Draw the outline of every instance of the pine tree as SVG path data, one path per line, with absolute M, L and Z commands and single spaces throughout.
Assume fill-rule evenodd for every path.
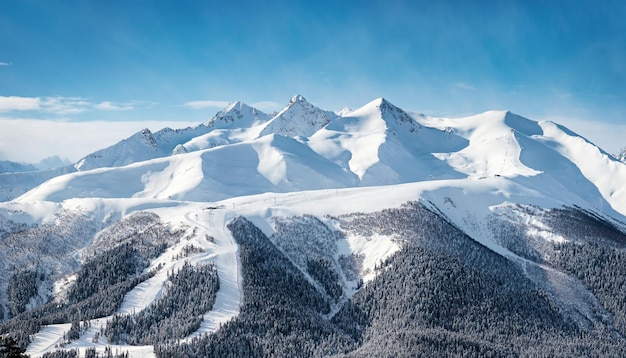
M 28 356 L 24 354 L 26 349 L 21 348 L 16 341 L 12 337 L 8 336 L 0 337 L 0 357 L 13 358 L 26 357 Z

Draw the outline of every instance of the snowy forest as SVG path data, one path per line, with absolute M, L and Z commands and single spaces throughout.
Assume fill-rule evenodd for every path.
M 99 235 L 113 245 L 93 245 L 87 260 L 80 266 L 64 300 L 30 307 L 39 287 L 46 279 L 46 273 L 36 267 L 15 271 L 7 283 L 7 319 L 0 324 L 3 354 L 21 354 L 42 326 L 61 323 L 71 324 L 59 349 L 80 338 L 96 318 L 110 317 L 95 338 L 109 344 L 152 345 L 157 357 L 411 357 L 418 356 L 511 357 L 626 356 L 626 265 L 626 235 L 613 223 L 579 208 L 544 209 L 520 206 L 512 208 L 519 215 L 493 217 L 488 227 L 501 244 L 516 254 L 517 259 L 506 258 L 471 238 L 428 202 L 408 202 L 400 208 L 320 218 L 310 215 L 274 218 L 275 234 L 268 236 L 244 216 L 233 219 L 227 227 L 239 247 L 243 296 L 239 314 L 211 333 L 184 340 L 199 328 L 203 315 L 211 310 L 220 287 L 220 276 L 214 264 L 185 265 L 169 272 L 160 297 L 141 311 L 123 315 L 116 314 L 126 293 L 155 274 L 159 265 L 148 271 L 151 262 L 184 236 L 183 232 L 166 229 L 154 214 L 139 214 L 113 225 Z M 391 238 L 401 249 L 375 265 L 376 276 L 364 283 L 362 257 L 345 255 L 337 249 L 347 237 L 357 235 L 373 240 L 380 235 Z M 548 243 L 525 231 L 518 218 L 529 214 L 569 241 Z M 82 354 L 76 349 L 68 348 L 46 353 L 44 357 L 77 357 Z M 106 348 L 105 357 L 125 357 L 130 353 Z M 567 292 L 550 282 L 555 276 L 570 286 Z M 183 255 L 201 254 L 201 250 L 187 243 Z M 82 353 L 87 357 L 102 356 L 92 347 Z M 144 229 L 128 231 L 133 223 Z M 565 299 L 564 293 L 581 296 Z M 338 223 L 334 229 L 327 222 Z

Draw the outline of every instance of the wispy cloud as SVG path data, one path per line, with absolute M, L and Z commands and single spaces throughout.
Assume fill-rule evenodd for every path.
M 0 66 L 11 66 L 12 64 L 13 63 L 4 62 L 0 62 Z
M 84 112 L 89 111 L 92 106 L 92 103 L 85 99 L 80 97 L 44 97 L 41 101 L 41 110 L 45 112 L 59 114 L 75 114 Z
M 476 87 L 468 83 L 464 82 L 457 82 L 452 85 L 453 90 L 454 89 L 463 90 L 470 90 L 472 91 L 477 89 Z
M 48 113 L 65 114 L 80 113 L 89 110 L 91 103 L 83 98 L 75 97 L 30 97 L 8 96 L 0 96 L 0 112 L 25 111 L 39 111 Z
M 190 108 L 194 109 L 213 108 L 223 108 L 227 106 L 232 102 L 225 101 L 213 100 L 199 100 L 197 101 L 190 101 L 185 103 L 184 106 Z
M 31 110 L 39 110 L 41 102 L 39 98 L 24 97 L 12 96 L 0 96 L 0 112 L 22 111 Z
M 95 109 L 109 111 L 123 111 L 130 110 L 134 109 L 134 106 L 130 104 L 116 104 L 109 101 L 104 101 L 93 106 Z
M 79 97 L 65 97 L 61 96 L 51 97 L 30 97 L 8 96 L 0 96 L 0 113 L 18 111 L 38 111 L 44 113 L 50 113 L 62 115 L 75 114 L 96 110 L 109 111 L 126 111 L 141 108 L 150 107 L 156 104 L 155 102 L 141 101 L 132 101 L 120 103 L 109 101 L 104 101 L 97 103 L 85 98 Z

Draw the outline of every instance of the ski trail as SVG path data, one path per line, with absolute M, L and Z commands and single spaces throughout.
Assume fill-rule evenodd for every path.
M 139 284 L 129 292 L 125 296 L 121 306 L 116 313 L 120 314 L 132 314 L 140 311 L 146 308 L 153 302 L 160 298 L 162 293 L 163 284 L 167 279 L 167 267 L 166 269 L 162 269 L 149 279 Z
M 71 324 L 56 324 L 52 325 L 44 326 L 40 331 L 33 336 L 31 345 L 29 345 L 26 353 L 31 356 L 40 356 L 58 346 L 62 341 L 63 336 L 65 332 L 69 331 Z
M 242 298 L 241 275 L 239 253 L 239 248 L 226 227 L 228 213 L 220 209 L 206 209 L 201 213 L 196 214 L 194 220 L 189 213 L 185 217 L 188 221 L 201 229 L 197 235 L 212 236 L 216 247 L 212 252 L 210 258 L 216 265 L 220 282 L 220 287 L 216 295 L 216 300 L 211 311 L 205 314 L 199 329 L 184 340 L 188 341 L 203 334 L 215 332 L 224 323 L 236 316 L 239 312 Z M 200 222 L 200 217 L 205 220 Z
M 160 268 L 154 276 L 138 285 L 125 295 L 123 302 L 116 314 L 131 314 L 142 310 L 161 297 L 164 283 L 167 279 L 168 272 L 172 272 L 187 262 L 194 265 L 214 262 L 218 271 L 220 285 L 212 310 L 204 314 L 200 328 L 181 342 L 189 341 L 206 333 L 215 332 L 221 325 L 230 320 L 239 313 L 242 297 L 241 274 L 239 254 L 239 248 L 226 226 L 228 220 L 234 217 L 234 213 L 221 209 L 202 209 L 194 205 L 189 205 L 185 214 L 178 215 L 192 228 L 197 228 L 189 242 L 183 242 L 176 245 L 156 259 L 148 269 Z M 82 352 L 89 347 L 95 347 L 100 354 L 107 346 L 122 352 L 128 351 L 131 357 L 154 357 L 153 346 L 135 346 L 110 344 L 105 337 L 100 337 L 99 341 L 94 343 L 94 337 L 112 316 L 92 320 L 93 326 L 81 334 L 80 339 L 60 348 L 64 333 L 70 329 L 71 324 L 62 324 L 45 326 L 33 337 L 32 342 L 27 348 L 27 354 L 36 357 L 60 349 L 78 349 Z M 174 259 L 174 255 L 181 254 L 184 246 L 189 243 L 201 247 L 203 252 Z

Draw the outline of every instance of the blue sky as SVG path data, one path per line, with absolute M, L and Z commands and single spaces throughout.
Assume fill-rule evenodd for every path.
M 293 94 L 301 94 L 317 106 L 330 110 L 359 106 L 381 96 L 406 110 L 441 116 L 457 116 L 504 108 L 536 120 L 551 119 L 564 123 L 611 152 L 626 144 L 626 1 L 292 1 L 46 1 L 4 1 L 0 13 L 0 119 L 19 121 L 32 126 L 32 119 L 60 122 L 136 122 L 141 121 L 200 122 L 209 118 L 229 101 L 240 100 L 269 112 L 282 108 Z M 0 133 L 0 159 L 16 157 Z

